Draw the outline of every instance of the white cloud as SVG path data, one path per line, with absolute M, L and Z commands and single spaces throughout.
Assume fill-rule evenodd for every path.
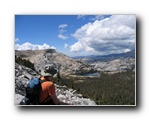
M 33 44 L 32 44 L 28 42 L 25 43 L 21 45 L 17 44 L 15 46 L 15 50 L 36 50 L 49 49 L 57 49 L 53 46 L 51 47 L 45 43 L 43 45 Z
M 104 19 L 108 17 L 110 17 L 110 15 L 97 15 L 93 17 L 89 20 L 91 20 L 95 21 L 96 20 L 100 20 Z
M 18 42 L 19 40 L 19 38 L 15 38 L 15 42 Z
M 64 40 L 68 38 L 68 37 L 61 34 L 60 35 L 59 33 L 58 38 L 63 39 L 64 39 Z
M 79 15 L 78 14 L 77 19 L 81 19 L 81 17 L 84 21 L 86 15 Z
M 59 33 L 65 33 L 67 31 L 63 29 L 61 29 L 60 28 Z
M 64 39 L 64 40 L 68 38 L 67 35 L 62 35 L 66 32 L 68 31 L 63 28 L 65 28 L 69 25 L 66 24 L 61 24 L 61 26 L 60 24 L 58 28 L 60 28 L 58 36 L 58 38 L 63 39 Z
M 67 24 L 62 24 L 57 27 L 59 28 L 64 28 L 68 26 Z
M 64 48 L 66 48 L 70 45 L 66 44 L 65 43 Z
M 134 15 L 113 15 L 112 17 L 106 18 L 102 20 L 96 20 L 96 21 L 92 23 L 90 22 L 86 24 L 80 28 L 76 30 L 76 31 L 73 35 L 78 41 L 70 47 L 72 52 L 76 52 L 85 51 L 93 52 L 103 54 L 119 53 L 128 51 L 135 48 L 135 26 L 136 20 Z
M 96 20 L 100 20 L 105 18 L 104 15 L 97 15 L 94 17 L 90 19 L 95 21 Z

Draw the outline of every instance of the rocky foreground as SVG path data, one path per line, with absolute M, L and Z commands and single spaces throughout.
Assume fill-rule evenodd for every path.
M 39 77 L 38 73 L 32 70 L 31 69 L 24 66 L 20 65 L 16 63 L 15 64 L 15 105 L 19 105 L 21 101 L 22 101 L 25 95 L 25 88 L 27 85 L 29 80 L 33 78 L 34 77 Z M 73 105 L 90 105 L 92 106 L 97 104 L 92 100 L 88 98 L 82 98 L 84 97 L 80 94 L 78 94 L 77 95 L 76 90 L 70 89 L 65 86 L 60 86 L 55 84 L 56 88 L 56 94 L 58 98 L 62 101 L 66 103 L 71 103 Z

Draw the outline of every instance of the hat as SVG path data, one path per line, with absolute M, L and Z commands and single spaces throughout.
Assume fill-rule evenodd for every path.
M 41 71 L 41 75 L 44 76 L 52 76 L 57 73 L 57 68 L 56 70 L 53 64 L 48 64 L 46 65 L 45 65 L 43 70 Z

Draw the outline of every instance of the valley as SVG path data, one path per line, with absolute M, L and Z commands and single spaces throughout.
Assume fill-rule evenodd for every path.
M 129 70 L 130 71 L 122 72 L 118 73 L 109 75 L 104 73 L 102 73 L 100 77 L 96 77 L 78 76 L 74 77 L 70 76 L 66 77 L 66 76 L 59 79 L 56 78 L 52 81 L 55 83 L 61 85 L 65 85 L 69 87 L 70 88 L 75 89 L 77 93 L 81 94 L 86 98 L 90 98 L 95 101 L 97 105 L 135 105 L 135 76 L 133 71 Z

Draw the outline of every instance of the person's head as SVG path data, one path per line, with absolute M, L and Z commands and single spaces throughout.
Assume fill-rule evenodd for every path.
M 55 74 L 57 73 L 57 69 L 55 68 L 53 64 L 48 64 L 46 65 L 45 65 L 43 70 L 41 71 L 41 75 L 46 78 L 48 79 L 52 79 Z

